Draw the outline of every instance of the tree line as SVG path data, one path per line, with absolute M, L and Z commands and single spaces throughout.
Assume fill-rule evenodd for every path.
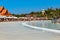
M 56 17 L 56 18 L 60 17 L 60 8 L 49 8 L 47 9 L 46 9 L 44 14 L 43 16 L 42 11 L 36 12 L 31 12 L 27 14 L 12 14 L 13 16 L 20 17 L 26 17 L 26 15 L 33 15 L 31 16 L 35 15 L 37 17 L 43 17 L 52 18 Z

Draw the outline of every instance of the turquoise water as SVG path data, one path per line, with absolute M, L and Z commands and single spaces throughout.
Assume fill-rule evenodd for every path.
M 28 22 L 27 24 L 32 26 L 41 27 L 45 28 L 54 29 L 60 30 L 60 23 L 52 23 L 51 21 L 47 21 L 45 20 L 43 21 L 36 21 Z

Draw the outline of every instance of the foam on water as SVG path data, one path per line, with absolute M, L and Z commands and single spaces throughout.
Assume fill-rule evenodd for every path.
M 32 27 L 31 28 L 43 30 L 52 32 L 59 33 L 60 33 L 60 29 L 59 31 L 60 27 L 60 23 L 54 23 L 56 24 L 52 23 L 49 19 L 48 21 L 46 20 L 42 20 L 40 21 L 36 21 L 26 22 L 22 24 L 28 27 Z

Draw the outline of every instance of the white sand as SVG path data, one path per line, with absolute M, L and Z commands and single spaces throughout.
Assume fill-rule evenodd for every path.
M 0 26 L 0 40 L 60 40 L 60 34 L 53 33 L 41 31 L 39 30 L 29 28 L 22 26 L 24 25 L 20 24 L 24 22 L 6 22 L 8 23 L 4 22 L 2 23 L 1 21 Z

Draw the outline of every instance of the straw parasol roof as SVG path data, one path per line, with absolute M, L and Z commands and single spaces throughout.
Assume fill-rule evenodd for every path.
M 0 17 L 1 15 L 4 16 L 12 16 L 10 12 L 8 12 L 8 10 L 3 7 L 0 7 Z

